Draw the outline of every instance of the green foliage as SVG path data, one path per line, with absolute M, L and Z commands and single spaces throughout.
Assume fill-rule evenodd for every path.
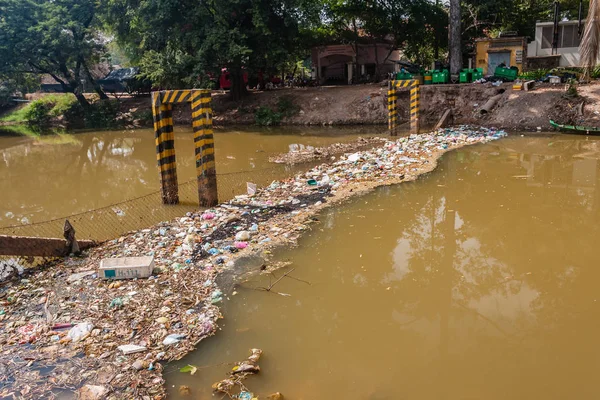
M 92 103 L 88 106 L 82 106 L 73 95 L 65 95 L 57 94 L 42 97 L 23 106 L 4 116 L 0 121 L 9 122 L 25 123 L 31 126 L 39 128 L 46 128 L 54 124 L 58 121 L 61 123 L 73 128 L 91 128 L 102 129 L 119 127 L 121 123 L 117 118 L 119 111 L 119 104 L 117 100 L 99 100 Z
M 277 106 L 278 113 L 284 118 L 289 118 L 298 114 L 301 108 L 296 104 L 294 102 L 293 98 L 289 96 L 283 96 L 279 98 Z
M 498 37 L 500 32 L 509 31 L 515 31 L 520 36 L 525 36 L 531 38 L 535 38 L 535 27 L 536 21 L 552 21 L 554 0 L 527 1 L 523 0 L 465 0 L 463 4 L 462 20 L 463 34 L 463 41 L 468 44 L 471 49 L 472 39 L 483 36 L 490 37 Z M 560 0 L 560 7 L 561 13 L 560 19 L 577 20 L 578 14 L 579 0 Z
M 535 69 L 537 70 L 532 70 L 524 72 L 519 75 L 519 79 L 526 80 L 540 80 L 548 75 L 551 71 L 550 69 Z
M 600 66 L 596 66 L 590 73 L 590 77 L 594 79 L 596 79 L 600 78 Z
M 567 91 L 566 89 L 565 97 L 571 98 L 575 98 L 579 96 L 577 87 L 578 83 L 576 79 L 571 78 L 567 80 Z
M 90 77 L 89 68 L 98 61 L 104 50 L 98 29 L 98 22 L 96 15 L 100 2 L 93 0 L 56 0 L 52 1 L 40 0 L 0 0 L 0 73 L 12 76 L 22 76 L 29 73 L 40 74 L 50 74 L 61 83 L 64 89 L 77 95 L 78 100 L 85 105 L 86 101 L 82 94 L 82 80 Z
M 69 126 L 73 128 L 106 129 L 121 127 L 121 122 L 117 119 L 119 111 L 119 104 L 117 100 L 98 100 L 85 107 L 78 103 L 74 103 L 69 109 L 64 112 L 65 123 Z
M 138 109 L 137 111 L 133 112 L 133 119 L 139 121 L 140 124 L 144 126 L 151 126 L 153 123 L 153 117 L 152 110 L 150 109 Z
M 31 103 L 26 109 L 24 117 L 28 124 L 41 127 L 42 126 L 49 126 L 51 119 L 50 112 L 52 109 L 52 104 L 38 100 Z
M 26 123 L 34 125 L 48 125 L 52 119 L 63 115 L 76 103 L 76 99 L 71 95 L 60 95 L 48 95 L 36 100 L 15 108 L 2 117 L 0 121 L 7 122 Z
M 274 111 L 270 108 L 266 106 L 261 106 L 255 110 L 254 116 L 256 125 L 263 126 L 268 126 L 279 125 L 282 119 L 282 114 Z
M 171 88 L 194 87 L 207 87 L 213 84 L 205 77 L 209 73 L 217 79 L 222 68 L 227 67 L 232 74 L 233 84 L 232 92 L 234 96 L 243 89 L 241 70 L 243 66 L 254 77 L 259 69 L 267 73 L 273 69 L 279 70 L 284 63 L 305 58 L 308 54 L 311 27 L 320 23 L 322 7 L 318 1 L 303 0 L 207 0 L 200 2 L 191 2 L 187 0 L 150 0 L 142 2 L 135 0 L 108 0 L 104 22 L 116 36 L 124 48 L 128 48 L 147 76 L 158 86 Z
M 277 111 L 275 111 L 269 107 L 265 106 L 262 106 L 256 109 L 254 115 L 256 124 L 260 126 L 268 126 L 279 125 L 284 118 L 289 118 L 297 115 L 301 108 L 296 104 L 290 96 L 281 96 L 277 103 Z

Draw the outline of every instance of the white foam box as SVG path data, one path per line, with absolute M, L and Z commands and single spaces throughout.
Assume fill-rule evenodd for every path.
M 154 268 L 154 258 L 151 256 L 146 256 L 144 257 L 134 257 L 110 258 L 101 260 L 99 268 L 99 277 L 106 279 L 124 279 L 147 278 L 151 275 Z

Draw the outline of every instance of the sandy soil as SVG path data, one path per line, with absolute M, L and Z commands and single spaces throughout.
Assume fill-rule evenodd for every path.
M 579 97 L 566 98 L 564 85 L 539 84 L 533 91 L 513 91 L 510 82 L 495 88 L 491 83 L 482 84 L 444 85 L 421 86 L 421 122 L 423 127 L 433 127 L 447 108 L 452 109 L 453 115 L 452 125 L 473 124 L 497 127 L 515 131 L 522 130 L 551 130 L 548 120 L 552 119 L 560 123 L 600 126 L 600 82 L 579 86 Z M 232 102 L 226 93 L 216 91 L 213 95 L 214 123 L 220 125 L 254 124 L 254 110 L 261 106 L 276 109 L 281 98 L 286 97 L 301 109 L 296 116 L 283 119 L 282 124 L 295 125 L 358 125 L 387 124 L 387 86 L 379 84 L 366 85 L 308 88 L 281 89 L 265 92 L 251 92 L 246 99 L 238 103 Z M 400 124 L 407 124 L 409 120 L 408 106 L 409 96 L 407 91 L 400 94 L 399 107 Z M 490 98 L 503 90 L 503 96 L 491 113 L 482 116 L 478 110 Z M 188 107 L 180 106 L 173 111 L 176 123 L 187 124 L 192 122 Z M 138 108 L 144 106 L 144 99 L 132 99 Z M 578 115 L 577 107 L 584 102 L 583 115 Z
M 579 96 L 572 98 L 565 97 L 565 85 L 538 84 L 533 91 L 514 91 L 510 82 L 497 87 L 490 83 L 453 85 L 423 85 L 421 92 L 421 124 L 424 129 L 434 126 L 447 108 L 451 109 L 453 116 L 451 124 L 473 124 L 496 127 L 514 131 L 529 130 L 551 131 L 549 120 L 553 119 L 559 123 L 593 126 L 600 126 L 600 81 L 578 87 Z M 328 86 L 313 88 L 288 88 L 262 92 L 251 91 L 242 102 L 232 102 L 225 91 L 213 91 L 214 124 L 219 125 L 246 125 L 255 123 L 254 114 L 259 107 L 268 107 L 275 110 L 282 97 L 290 100 L 299 110 L 296 115 L 283 119 L 282 125 L 387 125 L 387 84 L 366 84 L 350 86 Z M 150 111 L 150 98 L 121 98 L 121 111 L 126 117 Z M 398 106 L 400 123 L 408 128 L 409 116 L 409 91 L 400 92 Z M 191 111 L 188 105 L 177 105 L 174 109 L 174 121 L 178 124 L 191 124 Z M 504 90 L 501 99 L 493 111 L 485 116 L 480 115 L 479 109 L 488 99 Z M 151 125 L 151 121 L 135 120 L 133 126 Z M 578 111 L 583 102 L 582 114 Z

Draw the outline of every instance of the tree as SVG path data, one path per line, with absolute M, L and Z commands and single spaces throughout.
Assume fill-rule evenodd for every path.
M 106 9 L 105 22 L 123 45 L 128 48 L 134 61 L 157 66 L 153 71 L 145 71 L 158 85 L 169 88 L 202 85 L 208 74 L 219 76 L 221 68 L 228 68 L 232 79 L 232 98 L 237 101 L 245 94 L 244 71 L 254 72 L 280 66 L 305 46 L 301 43 L 306 37 L 304 28 L 318 21 L 320 8 L 311 0 L 210 0 L 196 1 L 190 0 L 110 0 Z
M 329 0 L 326 4 L 326 13 L 331 32 L 331 41 L 369 44 L 372 43 L 391 42 L 392 46 L 386 58 L 390 56 L 392 51 L 399 48 L 403 50 L 405 56 L 419 64 L 429 64 L 434 58 L 436 38 L 447 37 L 448 20 L 446 11 L 438 5 L 428 0 Z M 441 47 L 446 47 L 446 40 L 438 41 Z M 377 63 L 386 61 L 382 59 Z
M 462 38 L 461 31 L 461 9 L 460 0 L 450 0 L 449 38 L 450 75 L 458 75 L 462 67 L 462 57 L 461 42 Z
M 9 75 L 33 73 L 38 74 L 49 74 L 58 82 L 66 92 L 73 93 L 83 107 L 89 104 L 83 94 L 82 80 L 86 79 L 92 83 L 101 98 L 108 98 L 95 82 L 90 72 L 90 66 L 98 60 L 103 50 L 102 41 L 96 28 L 96 12 L 98 4 L 96 0 L 56 0 L 52 1 L 36 0 L 0 0 L 0 52 L 3 56 L 0 62 L 0 72 Z
M 597 65 L 597 61 L 600 54 L 600 0 L 590 0 L 590 4 L 584 32 L 580 46 L 581 63 L 585 68 L 585 74 L 588 79 L 592 69 Z

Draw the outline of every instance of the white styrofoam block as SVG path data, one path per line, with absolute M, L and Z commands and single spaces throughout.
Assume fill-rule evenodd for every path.
M 134 257 L 110 258 L 101 260 L 99 270 L 99 276 L 105 279 L 122 279 L 145 278 L 151 276 L 154 266 L 154 258 L 151 256 L 146 256 L 144 257 Z

